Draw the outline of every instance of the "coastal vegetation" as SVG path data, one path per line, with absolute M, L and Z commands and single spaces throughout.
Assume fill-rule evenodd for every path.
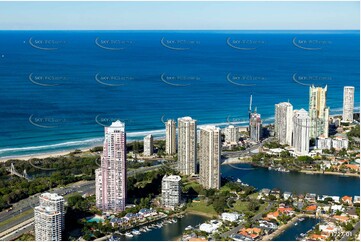
M 99 167 L 96 162 L 99 156 L 97 155 L 88 156 L 68 155 L 67 156 L 51 157 L 43 159 L 19 160 L 9 160 L 1 164 L 0 173 L 0 211 L 5 209 L 11 206 L 11 204 L 38 193 L 43 192 L 58 186 L 62 186 L 82 180 L 94 180 L 94 170 Z M 14 163 L 15 169 L 19 171 L 26 169 L 27 173 L 33 178 L 29 181 L 16 176 L 9 176 L 9 172 L 5 169 L 10 167 L 12 162 Z

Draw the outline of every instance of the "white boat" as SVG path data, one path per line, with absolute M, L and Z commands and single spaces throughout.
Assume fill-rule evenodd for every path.
M 237 181 L 238 183 L 242 183 L 242 182 L 238 177 Z
M 172 220 L 173 223 L 177 223 L 178 221 L 175 219 Z
M 133 237 L 133 234 L 129 232 L 128 232 L 124 234 L 126 235 L 124 236 L 129 237 Z
M 293 224 L 296 226 L 299 224 L 297 223 Z
M 304 221 L 306 219 L 302 217 L 303 218 L 299 218 L 298 221 Z
M 133 229 L 131 233 L 134 235 L 138 235 L 142 233 L 139 231 L 134 229 L 134 231 Z
M 194 228 L 190 225 L 186 227 L 185 230 L 190 230 Z

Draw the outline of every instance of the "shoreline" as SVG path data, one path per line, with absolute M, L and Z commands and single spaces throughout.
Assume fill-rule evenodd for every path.
M 197 215 L 212 219 L 213 217 L 214 216 L 207 213 L 200 212 L 192 210 L 193 211 L 185 211 L 186 214 Z
M 29 160 L 34 158 L 41 159 L 55 157 L 68 155 L 76 150 L 80 150 L 82 152 L 87 152 L 96 147 L 103 146 L 103 143 L 98 143 L 100 144 L 89 146 L 88 146 L 81 148 L 71 148 L 57 151 L 49 152 L 43 152 L 27 155 L 18 155 L 10 156 L 0 157 L 0 163 L 3 163 L 9 160 Z M 126 143 L 130 144 L 134 142 L 143 142 L 143 140 L 133 140 Z M 157 138 L 153 140 L 156 141 L 165 140 L 165 138 L 161 137 Z
M 77 150 L 81 150 L 82 152 L 87 151 L 96 147 L 101 146 L 102 146 L 102 142 L 98 143 L 100 144 L 89 146 L 85 146 L 81 148 L 73 148 L 65 149 L 51 152 L 41 152 L 33 154 L 27 155 L 28 154 L 22 155 L 17 155 L 0 157 L 0 163 L 7 162 L 5 161 L 12 160 L 28 160 L 33 158 L 37 158 L 41 159 L 51 157 L 66 155 Z M 237 158 L 229 158 L 221 164 L 242 164 L 253 163 L 250 161 L 244 161 L 238 160 L 238 156 Z M 154 137 L 154 140 L 157 141 L 161 140 L 165 140 L 165 136 L 161 136 L 159 137 Z M 334 115 L 330 115 L 330 117 L 337 117 L 343 114 L 332 114 Z M 136 140 L 132 140 L 128 143 L 136 142 L 143 141 L 141 140 L 137 139 Z M 272 123 L 265 123 L 266 126 L 270 125 L 274 125 L 274 123 L 270 122 Z M 230 159 L 237 159 L 234 161 L 227 161 Z M 199 125 L 199 128 L 200 127 L 208 124 L 201 124 L 203 125 Z M 242 126 L 237 126 L 240 127 L 246 127 L 248 126 L 240 125 Z M 355 114 L 359 113 L 356 110 Z M 149 131 L 150 134 L 153 131 Z M 218 125 L 221 126 L 225 126 L 223 125 Z
M 94 147 L 88 148 L 79 149 L 75 149 L 60 151 L 46 153 L 42 153 L 30 155 L 22 155 L 18 156 L 4 157 L 0 158 L 0 163 L 5 163 L 6 161 L 13 160 L 28 160 L 36 158 L 37 159 L 53 158 L 55 157 L 64 156 L 68 155 L 76 150 L 80 150 L 82 153 L 90 151 L 90 149 L 91 149 L 97 146 L 94 146 Z
M 320 171 L 315 171 L 302 170 L 298 171 L 292 171 L 296 173 L 301 173 L 311 175 L 331 175 L 349 177 L 360 177 L 360 174 L 356 173 L 346 173 L 336 172 L 332 172 L 324 171 L 326 172 Z M 252 166 L 252 161 L 243 161 L 237 160 L 235 161 L 225 161 L 220 165 L 225 165 L 242 164 L 251 164 Z M 261 166 L 255 165 L 254 166 L 259 168 L 263 168 L 267 169 L 269 167 L 265 166 Z

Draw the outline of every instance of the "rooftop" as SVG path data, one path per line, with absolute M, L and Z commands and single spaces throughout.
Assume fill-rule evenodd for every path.
M 65 199 L 61 196 L 55 193 L 51 193 L 47 192 L 46 193 L 42 193 L 40 197 L 44 199 L 51 200 L 63 200 Z
M 113 124 L 110 125 L 110 127 L 117 128 L 124 128 L 125 126 L 125 124 L 119 120 L 116 121 L 111 123 Z
M 170 176 L 165 175 L 163 178 L 163 180 L 170 181 L 180 181 L 181 179 L 181 177 L 177 175 L 168 175 Z

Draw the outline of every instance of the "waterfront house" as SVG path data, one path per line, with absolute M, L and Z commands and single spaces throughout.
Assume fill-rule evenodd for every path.
M 275 188 L 276 189 L 272 189 L 270 193 L 270 195 L 271 195 L 275 196 L 278 200 L 280 197 L 281 191 L 280 190 Z
M 290 192 L 284 192 L 283 195 L 283 199 L 286 200 L 287 200 L 292 197 L 292 193 Z
M 316 194 L 312 193 L 307 193 L 305 197 L 305 200 L 311 203 L 315 203 L 316 201 L 316 196 L 317 198 Z
M 321 195 L 323 196 L 318 196 L 317 199 L 317 201 L 325 201 L 325 199 L 332 199 L 333 202 L 340 203 L 340 198 L 339 196 L 335 196 Z
M 266 197 L 264 196 L 269 196 L 269 195 L 271 191 L 270 189 L 264 188 L 260 191 L 260 195 Z
M 343 196 L 341 199 L 342 203 L 349 205 L 352 205 L 352 197 L 348 196 Z
M 301 194 L 297 196 L 297 198 L 299 202 L 303 202 L 305 198 L 306 197 L 302 194 Z
M 344 165 L 348 170 L 359 171 L 360 170 L 360 166 L 359 165 L 351 164 L 348 164 Z
M 221 216 L 222 220 L 225 221 L 234 222 L 238 220 L 241 216 L 239 213 L 235 212 L 231 213 L 222 213 Z

